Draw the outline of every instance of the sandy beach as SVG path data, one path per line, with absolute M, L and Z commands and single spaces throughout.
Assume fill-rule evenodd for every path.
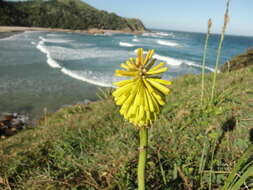
M 56 32 L 69 32 L 87 34 L 102 34 L 106 33 L 125 34 L 141 34 L 145 32 L 146 31 L 139 31 L 121 30 L 109 30 L 99 29 L 95 28 L 86 30 L 75 30 L 56 28 L 51 28 L 33 27 L 28 27 L 10 26 L 0 26 L 0 33 L 18 32 L 31 31 L 39 31 Z

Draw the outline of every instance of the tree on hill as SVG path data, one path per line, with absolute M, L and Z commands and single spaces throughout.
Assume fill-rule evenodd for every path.
M 23 26 L 46 27 L 56 28 L 75 29 L 87 29 L 92 28 L 120 30 L 128 30 L 132 31 L 137 30 L 145 30 L 144 26 L 140 20 L 134 19 L 127 19 L 119 16 L 114 13 L 109 13 L 105 11 L 100 11 L 81 1 L 77 0 L 50 0 L 46 1 L 41 0 L 37 0 L 22 2 L 9 2 L 0 0 L 0 25 L 9 26 Z

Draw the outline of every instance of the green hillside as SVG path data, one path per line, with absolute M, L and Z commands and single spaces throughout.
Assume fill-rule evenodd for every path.
M 119 16 L 114 13 L 109 13 L 105 11 L 101 11 L 96 9 L 85 3 L 79 0 L 52 0 L 46 1 L 38 0 L 22 2 L 12 2 L 0 0 L 0 26 L 16 26 L 37 27 L 58 28 L 78 30 L 83 30 L 92 28 L 105 29 L 117 30 L 136 31 L 140 31 L 145 30 L 145 28 L 141 21 L 137 19 L 133 19 L 125 18 Z
M 127 122 L 119 115 L 118 110 L 110 96 L 104 100 L 83 105 L 76 105 L 70 108 L 63 108 L 57 112 L 42 119 L 38 125 L 0 142 L 0 186 L 4 189 L 22 189 L 26 190 L 49 189 L 55 190 L 60 189 L 95 190 L 131 190 L 136 189 L 136 171 L 138 152 L 138 130 Z M 217 189 L 223 185 L 225 179 L 242 153 L 252 141 L 253 111 L 253 77 L 253 66 L 228 73 L 219 73 L 215 98 L 213 106 L 207 104 L 211 89 L 207 89 L 205 93 L 206 97 L 204 106 L 200 105 L 201 76 L 195 75 L 189 75 L 177 78 L 173 82 L 171 94 L 167 98 L 167 102 L 159 119 L 150 130 L 148 166 L 147 171 L 147 190 L 167 190 L 200 189 L 208 189 L 211 174 L 212 189 Z M 211 86 L 212 74 L 207 74 L 206 79 L 206 86 Z M 203 170 L 198 171 L 201 164 L 203 165 Z
M 249 48 L 245 53 L 238 55 L 234 57 L 230 60 L 226 62 L 226 63 L 222 65 L 221 70 L 223 72 L 227 72 L 236 70 L 253 65 L 253 48 Z

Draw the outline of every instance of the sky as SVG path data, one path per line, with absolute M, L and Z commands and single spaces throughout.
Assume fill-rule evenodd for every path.
M 98 9 L 116 13 L 121 16 L 132 18 L 140 18 L 147 28 L 162 29 L 199 32 L 206 32 L 207 28 L 207 21 L 210 17 L 213 22 L 212 33 L 220 33 L 223 23 L 224 14 L 226 6 L 226 0 L 151 0 L 83 0 L 87 3 Z M 230 10 L 229 14 L 230 20 L 228 25 L 227 34 L 253 36 L 253 0 L 231 0 Z

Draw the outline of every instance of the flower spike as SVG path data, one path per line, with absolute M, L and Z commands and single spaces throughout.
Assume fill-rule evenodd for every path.
M 117 105 L 121 106 L 120 112 L 124 117 L 127 120 L 139 127 L 147 126 L 151 125 L 158 116 L 161 110 L 161 106 L 165 104 L 165 96 L 171 91 L 166 87 L 172 83 L 166 80 L 161 79 L 158 75 L 168 70 L 168 68 L 164 66 L 166 64 L 162 62 L 155 66 L 156 59 L 152 59 L 153 53 L 154 55 L 154 50 L 149 50 L 145 56 L 142 47 L 137 50 L 137 59 L 131 58 L 120 66 L 124 69 L 122 70 L 116 70 L 115 75 L 117 76 L 130 77 L 130 79 L 125 80 L 113 83 L 118 87 L 113 93 L 114 98 Z

